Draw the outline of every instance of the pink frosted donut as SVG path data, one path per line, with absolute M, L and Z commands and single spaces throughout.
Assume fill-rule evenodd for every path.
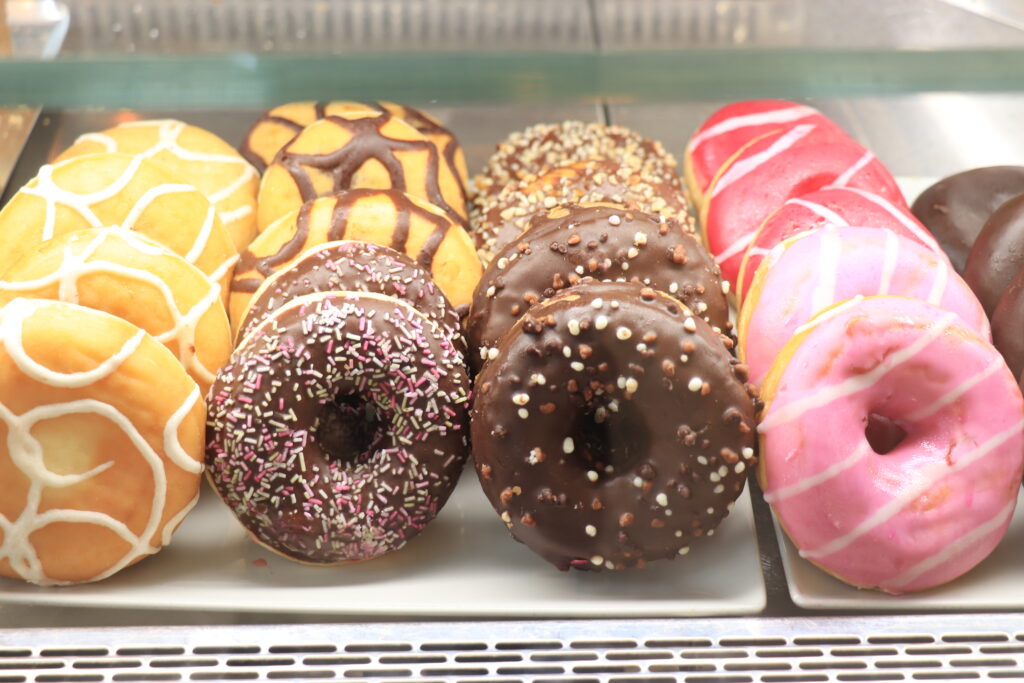
M 709 116 L 691 137 L 685 150 L 684 167 L 688 190 L 695 205 L 699 208 L 703 202 L 704 194 L 718 170 L 740 149 L 753 140 L 767 133 L 792 127 L 800 123 L 812 123 L 839 128 L 817 110 L 808 106 L 783 100 L 768 99 L 740 101 L 724 106 Z
M 828 225 L 886 228 L 920 243 L 940 254 L 944 253 L 934 238 L 907 208 L 867 191 L 851 187 L 827 187 L 816 192 L 789 199 L 764 221 L 744 254 L 737 281 L 736 296 L 741 302 L 749 290 L 753 276 L 764 257 L 773 247 L 796 234 Z
M 722 276 L 734 287 L 743 255 L 763 221 L 788 199 L 810 193 L 829 185 L 855 187 L 873 192 L 901 205 L 906 204 L 890 172 L 868 151 L 833 126 L 804 123 L 786 130 L 770 133 L 750 143 L 722 167 L 709 188 L 701 213 L 701 227 L 706 244 L 722 270 Z
M 834 307 L 803 327 L 783 350 L 764 383 L 759 481 L 783 528 L 806 559 L 849 584 L 897 593 L 927 589 L 958 577 L 983 560 L 1003 537 L 1013 512 L 1024 466 L 1024 400 L 1009 370 L 997 351 L 953 313 L 914 299 L 886 296 L 854 299 Z
M 918 298 L 960 315 L 968 328 L 987 341 L 991 339 L 989 323 L 979 302 L 965 282 L 957 275 L 945 257 L 887 229 L 827 226 L 786 240 L 771 251 L 755 274 L 752 286 L 740 312 L 738 356 L 749 366 L 751 382 L 760 384 L 779 352 L 797 329 L 821 311 L 837 302 L 859 295 L 894 295 Z

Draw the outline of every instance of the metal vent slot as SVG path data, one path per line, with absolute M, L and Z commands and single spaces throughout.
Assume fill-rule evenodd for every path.
M 161 674 L 157 673 L 125 673 L 121 674 L 115 674 L 111 679 L 115 681 L 133 682 L 156 681 L 176 681 L 181 679 L 180 674 L 172 673 Z
M 331 653 L 337 650 L 336 646 L 328 644 L 322 645 L 275 645 L 270 647 L 268 651 L 273 654 L 300 654 L 323 653 Z
M 544 662 L 559 662 L 588 661 L 595 660 L 599 657 L 594 653 L 576 652 L 571 653 L 563 653 L 547 654 L 539 653 L 531 655 L 530 659 L 533 661 Z
M 935 642 L 935 637 L 928 635 L 908 635 L 889 635 L 869 636 L 867 642 L 873 644 L 922 644 Z
M 262 650 L 259 646 L 249 645 L 251 646 L 198 646 L 193 648 L 193 654 L 200 655 L 231 654 L 256 654 Z
M 1006 634 L 983 634 L 976 633 L 972 634 L 949 634 L 942 637 L 943 642 L 956 643 L 995 642 L 1004 642 L 1010 639 Z
M 116 651 L 116 655 L 127 656 L 168 655 L 183 655 L 186 649 L 182 647 L 126 647 L 120 648 Z
M 249 680 L 258 678 L 258 674 L 254 672 L 220 671 L 212 671 L 208 672 L 197 672 L 190 675 L 191 680 Z
M 793 644 L 799 646 L 831 646 L 856 645 L 862 642 L 861 638 L 854 636 L 838 636 L 834 637 L 797 637 L 793 639 Z
M 851 647 L 847 648 L 837 648 L 830 651 L 831 656 L 846 657 L 850 657 L 889 656 L 896 655 L 900 652 L 894 648 Z

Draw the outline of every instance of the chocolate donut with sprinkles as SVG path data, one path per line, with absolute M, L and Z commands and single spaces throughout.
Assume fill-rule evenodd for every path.
M 291 560 L 321 565 L 367 560 L 402 547 L 436 516 L 453 489 L 467 457 L 469 379 L 458 352 L 430 320 L 406 302 L 378 293 L 317 293 L 295 299 L 278 310 L 243 339 L 212 387 L 209 398 L 207 461 L 209 478 L 218 494 L 248 530 L 255 541 Z
M 460 352 L 466 350 L 459 314 L 434 282 L 429 273 L 404 254 L 388 247 L 362 241 L 336 241 L 321 244 L 308 250 L 292 265 L 276 272 L 263 282 L 253 295 L 236 338 L 242 339 L 276 310 L 297 297 L 320 292 L 353 291 L 380 293 L 407 301 L 434 322 Z
M 603 281 L 631 281 L 667 292 L 692 309 L 718 332 L 731 332 L 728 303 L 718 267 L 693 235 L 676 221 L 660 216 L 631 211 L 613 205 L 595 204 L 560 206 L 533 217 L 527 232 L 501 250 L 485 271 L 475 290 L 467 323 L 467 337 L 471 362 L 477 369 L 487 357 L 495 354 L 498 340 L 530 306 L 589 276 Z
M 486 363 L 476 380 L 471 419 L 475 465 L 485 493 L 514 537 L 561 570 L 641 567 L 651 560 L 685 555 L 696 538 L 712 535 L 743 489 L 748 469 L 756 462 L 755 406 L 742 368 L 725 347 L 721 336 L 671 296 L 635 283 L 590 283 L 574 286 L 531 308 L 500 341 L 496 357 Z

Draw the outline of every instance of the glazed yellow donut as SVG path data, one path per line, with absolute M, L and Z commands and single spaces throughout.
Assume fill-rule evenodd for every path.
M 237 255 L 215 209 L 199 191 L 144 157 L 113 153 L 102 153 L 73 158 L 56 164 L 43 166 L 36 177 L 16 193 L 0 213 L 0 241 L 5 247 L 0 253 L 0 275 L 44 241 L 75 230 L 116 225 L 134 230 L 166 246 L 197 267 L 213 281 L 222 285 L 225 296 Z
M 44 242 L 36 252 L 28 255 L 9 269 L 0 282 L 0 306 L 18 297 L 62 300 L 109 313 L 140 327 L 166 346 L 179 360 L 205 394 L 220 367 L 227 361 L 232 349 L 231 331 L 218 286 L 209 282 L 199 270 L 165 247 L 134 232 L 114 227 L 75 231 Z
M 352 112 L 386 112 L 408 123 L 428 138 L 440 150 L 443 159 L 455 172 L 464 187 L 468 181 L 468 171 L 463 151 L 453 133 L 432 116 L 416 108 L 389 102 L 365 102 L 343 101 L 320 102 L 306 101 L 284 104 L 269 110 L 253 125 L 240 149 L 243 156 L 261 172 L 273 161 L 275 155 L 301 130 L 315 121 L 329 116 Z
M 104 152 L 116 152 L 141 155 L 158 163 L 177 177 L 185 179 L 203 193 L 215 207 L 237 251 L 241 251 L 256 236 L 256 196 L 259 180 L 259 174 L 232 146 L 211 132 L 176 120 L 147 120 L 124 123 L 101 132 L 82 135 L 57 158 L 57 162 L 85 154 Z
M 279 152 L 264 174 L 258 192 L 258 224 L 261 231 L 285 214 L 297 209 L 306 201 L 350 188 L 399 189 L 436 205 L 456 221 L 467 222 L 467 209 L 463 186 L 449 166 L 441 161 L 437 147 L 409 124 L 391 115 L 372 110 L 346 112 L 315 121 L 300 132 Z
M 431 274 L 436 284 L 454 306 L 468 305 L 483 269 L 468 233 L 439 209 L 428 202 L 395 190 L 356 189 L 313 200 L 280 219 L 259 235 L 241 256 L 231 287 L 229 314 L 235 332 L 242 322 L 254 292 L 267 277 L 294 264 L 306 250 L 326 242 L 344 240 L 371 242 L 405 253 Z
M 169 351 L 137 327 L 108 314 L 63 302 L 17 299 L 0 310 L 0 482 L 0 575 L 46 585 L 96 581 L 107 577 L 163 547 L 197 500 L 203 460 L 206 410 L 198 388 Z

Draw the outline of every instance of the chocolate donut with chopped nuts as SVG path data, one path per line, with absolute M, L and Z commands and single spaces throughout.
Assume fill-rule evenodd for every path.
M 603 281 L 631 281 L 667 292 L 692 309 L 717 331 L 728 333 L 732 328 L 726 296 L 718 267 L 695 237 L 674 220 L 627 210 L 619 206 L 595 203 L 557 207 L 532 218 L 527 232 L 498 252 L 485 271 L 475 290 L 466 325 L 470 361 L 476 370 L 494 350 L 496 342 L 530 306 L 589 276 Z
M 589 159 L 552 168 L 539 175 L 531 175 L 509 184 L 495 194 L 480 194 L 475 198 L 476 222 L 472 234 L 481 257 L 486 262 L 490 261 L 494 253 L 526 230 L 531 216 L 560 204 L 595 202 L 609 202 L 621 205 L 631 210 L 661 215 L 675 219 L 689 231 L 694 231 L 693 221 L 688 212 L 688 206 L 674 171 L 666 167 L 639 169 L 614 161 Z
M 695 539 L 712 534 L 743 489 L 747 470 L 756 463 L 755 407 L 743 367 L 726 349 L 722 336 L 669 295 L 635 283 L 590 283 L 574 286 L 531 308 L 499 342 L 497 356 L 487 361 L 477 379 L 470 416 L 475 466 L 485 493 L 515 538 L 561 570 L 642 567 L 649 561 L 686 554 Z

